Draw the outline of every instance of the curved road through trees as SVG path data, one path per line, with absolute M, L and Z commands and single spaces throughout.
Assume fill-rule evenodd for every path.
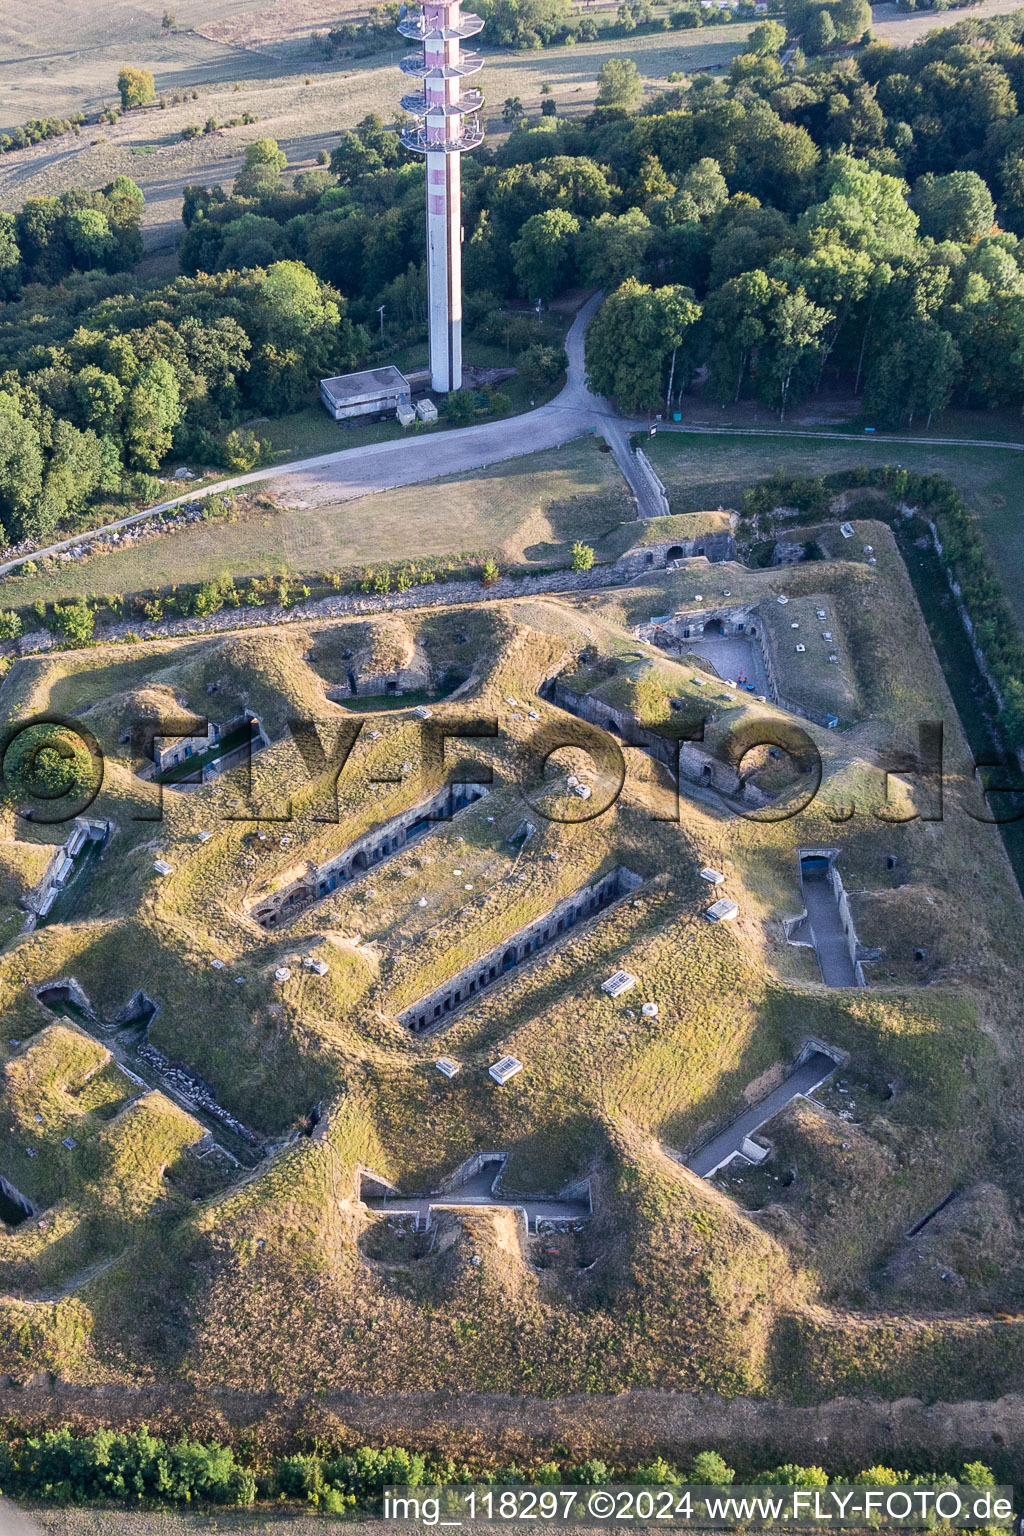
M 555 447 L 591 431 L 601 435 L 609 445 L 643 515 L 652 515 L 649 489 L 638 474 L 627 437 L 643 424 L 619 416 L 609 401 L 592 393 L 586 385 L 584 354 L 585 332 L 604 295 L 593 295 L 576 315 L 566 339 L 568 366 L 565 386 L 552 401 L 525 414 L 484 424 L 356 447 L 257 470 L 187 491 L 140 512 L 0 564 L 0 576 L 29 561 L 51 556 L 159 515 L 195 499 L 272 480 L 284 483 L 290 497 L 313 503 L 341 503 L 398 487 L 444 478 Z M 675 426 L 669 424 L 661 429 L 700 435 L 834 439 L 848 444 L 856 439 L 849 433 L 792 429 Z M 925 439 L 887 434 L 870 434 L 870 442 L 982 447 L 1024 452 L 1024 443 L 934 437 Z

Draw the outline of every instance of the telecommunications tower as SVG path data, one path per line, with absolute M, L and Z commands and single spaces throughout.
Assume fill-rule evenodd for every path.
M 484 104 L 480 90 L 462 88 L 462 79 L 479 71 L 483 60 L 477 52 L 461 52 L 462 41 L 476 35 L 484 25 L 480 17 L 461 13 L 461 0 L 424 0 L 420 12 L 400 18 L 397 29 L 406 38 L 423 43 L 423 55 L 415 54 L 401 60 L 402 71 L 423 81 L 422 93 L 402 97 L 401 106 L 419 121 L 401 137 L 405 147 L 426 156 L 426 189 L 431 385 L 436 393 L 460 389 L 462 380 L 461 154 L 478 146 L 484 137 L 476 115 Z

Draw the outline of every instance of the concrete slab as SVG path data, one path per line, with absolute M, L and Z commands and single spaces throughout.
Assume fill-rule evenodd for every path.
M 706 635 L 681 641 L 682 651 L 695 654 L 710 662 L 720 677 L 735 682 L 742 674 L 754 687 L 755 694 L 771 698 L 772 694 L 759 645 L 745 635 Z
M 838 905 L 826 870 L 808 870 L 805 865 L 802 870 L 801 881 L 808 922 L 823 981 L 829 987 L 855 987 L 858 983 Z
M 701 1177 L 708 1178 L 732 1157 L 741 1151 L 744 1139 L 752 1135 L 796 1098 L 809 1093 L 827 1079 L 837 1068 L 837 1062 L 823 1052 L 815 1051 L 776 1088 L 763 1099 L 742 1114 L 725 1129 L 687 1160 L 686 1166 Z

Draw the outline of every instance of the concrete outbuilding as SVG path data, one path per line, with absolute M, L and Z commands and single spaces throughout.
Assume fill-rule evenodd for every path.
M 322 403 L 336 421 L 365 416 L 397 412 L 400 406 L 411 407 L 411 385 L 395 366 L 387 366 L 321 380 L 320 391 Z

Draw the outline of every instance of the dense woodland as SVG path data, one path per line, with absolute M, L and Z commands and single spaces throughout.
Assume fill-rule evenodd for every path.
M 558 106 L 464 161 L 466 318 L 471 336 L 512 345 L 507 300 L 545 301 L 572 285 L 602 286 L 608 296 L 588 336 L 588 366 L 594 386 L 629 408 L 652 409 L 695 388 L 721 403 L 755 396 L 782 412 L 822 388 L 860 397 L 864 419 L 893 427 L 930 417 L 952 401 L 975 407 L 1024 406 L 1024 11 L 987 21 L 970 18 L 905 49 L 862 39 L 870 16 L 865 0 L 796 0 L 787 20 L 789 40 L 825 37 L 822 56 L 809 65 L 799 48 L 784 67 L 787 28 L 772 19 L 758 24 L 724 80 L 703 73 L 646 98 L 633 61 L 613 58 L 602 67 L 597 107 L 587 118 L 561 118 Z M 319 376 L 374 359 L 369 325 L 385 303 L 392 345 L 424 336 L 426 323 L 423 164 L 403 151 L 397 131 L 371 116 L 342 136 L 329 164 L 284 182 L 285 158 L 272 139 L 252 144 L 233 188 L 186 188 L 178 280 L 148 284 L 135 277 L 143 194 L 125 177 L 103 190 L 29 201 L 18 215 L 0 215 L 0 515 L 4 541 L 42 536 L 98 499 L 154 494 L 153 473 L 169 455 L 248 467 L 247 417 L 288 413 L 308 400 Z

